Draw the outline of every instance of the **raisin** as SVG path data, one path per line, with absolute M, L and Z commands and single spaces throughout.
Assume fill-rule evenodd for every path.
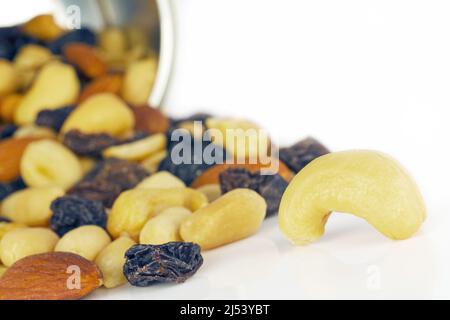
M 13 60 L 18 51 L 24 46 L 30 44 L 42 44 L 42 42 L 37 39 L 23 33 L 19 26 L 14 26 L 12 27 L 8 27 L 0 28 L 0 58 L 9 60 Z
M 7 197 L 11 194 L 15 192 L 26 188 L 26 186 L 22 178 L 20 178 L 8 183 L 0 183 L 0 201 L 4 200 Z
M 300 172 L 305 166 L 315 159 L 331 152 L 327 148 L 314 138 L 307 138 L 297 143 L 290 147 L 280 149 L 279 156 L 282 161 L 293 171 L 296 173 Z
M 68 148 L 78 155 L 83 156 L 88 156 L 97 158 L 101 157 L 102 151 L 109 147 L 119 144 L 119 140 L 109 135 L 104 133 L 96 134 L 85 134 L 78 130 L 71 130 L 64 135 L 63 142 Z
M 36 120 L 36 124 L 39 126 L 47 127 L 59 132 L 61 128 L 65 121 L 71 113 L 75 108 L 74 105 L 65 107 L 53 110 L 44 110 L 38 113 Z
M 16 126 L 12 124 L 7 124 L 3 125 L 0 125 L 0 140 L 3 139 L 11 137 L 15 132 L 17 130 L 17 126 Z
M 144 287 L 160 283 L 171 283 L 169 282 L 181 283 L 185 281 L 196 273 L 203 263 L 200 246 L 194 243 L 172 242 L 161 245 L 135 245 L 128 250 L 125 254 L 126 261 L 124 267 L 124 274 L 128 281 L 134 286 Z
M 71 230 L 84 225 L 96 225 L 106 229 L 107 214 L 102 203 L 98 201 L 94 201 L 73 196 L 63 196 L 53 201 L 51 205 L 52 216 L 50 222 L 51 229 L 55 231 L 60 237 Z
M 48 47 L 53 53 L 57 55 L 61 55 L 63 47 L 68 44 L 75 42 L 84 43 L 92 46 L 96 45 L 97 41 L 96 36 L 93 31 L 87 28 L 80 28 L 82 29 L 77 29 L 66 33 L 60 37 L 49 44 Z
M 231 168 L 222 172 L 219 177 L 221 189 L 223 194 L 238 188 L 247 188 L 255 191 L 265 199 L 267 204 L 267 212 L 266 217 L 267 217 L 277 214 L 282 196 L 288 185 L 288 183 L 279 175 L 262 175 L 260 172 L 252 173 L 244 168 Z
M 106 208 L 111 208 L 114 202 L 123 191 L 133 188 L 140 182 L 150 174 L 145 169 L 137 164 L 129 162 L 125 160 L 110 158 L 99 163 L 85 176 L 83 180 L 74 186 L 68 193 L 72 195 L 76 195 L 83 198 L 95 201 L 101 201 Z
M 3 217 L 0 217 L 0 223 L 7 223 L 11 222 L 11 220 L 7 218 Z

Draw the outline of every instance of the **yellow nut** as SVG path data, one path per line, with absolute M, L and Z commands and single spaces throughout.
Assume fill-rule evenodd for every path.
M 1 265 L 0 268 L 0 278 L 2 277 L 5 272 L 6 272 L 8 268 L 4 266 Z
M 207 184 L 209 185 L 205 185 L 196 189 L 197 190 L 205 194 L 205 195 L 208 199 L 209 202 L 212 202 L 216 200 L 222 196 L 222 193 L 221 188 L 219 184 Z
M 84 157 L 79 158 L 83 176 L 90 172 L 94 167 L 96 164 L 95 160 L 92 159 L 92 158 Z
M 33 18 L 27 22 L 22 26 L 22 30 L 29 35 L 41 40 L 46 41 L 51 41 L 61 36 L 65 32 L 62 28 L 57 25 L 52 15 L 48 14 L 40 15 Z
M 186 188 L 174 188 L 172 189 L 135 189 L 127 191 L 121 194 L 114 204 L 108 219 L 107 228 L 110 234 L 115 238 L 123 235 L 127 235 L 137 240 L 140 232 L 147 220 L 155 216 L 163 210 L 170 207 L 179 206 L 185 207 L 193 212 L 205 206 L 208 202 L 206 197 L 202 193 L 192 189 Z
M 182 241 L 179 231 L 182 222 L 188 218 L 193 213 L 184 207 L 174 207 L 165 210 L 153 218 L 149 219 L 141 231 L 139 241 L 142 244 L 151 244 L 153 245 L 164 244 L 169 242 Z
M 384 154 L 372 151 L 348 151 L 329 154 L 316 159 L 301 171 L 291 182 L 283 196 L 279 212 L 279 226 L 283 234 L 293 243 L 297 245 L 307 244 L 316 240 L 322 236 L 326 222 L 332 212 L 341 212 L 353 214 L 364 219 L 386 236 L 393 239 L 405 239 L 411 237 L 419 228 L 427 216 L 423 199 L 417 186 L 405 169 L 395 160 Z
M 95 260 L 95 263 L 99 268 L 102 273 L 103 277 L 103 283 L 106 288 L 113 288 L 128 283 L 123 273 L 123 267 L 125 263 L 125 254 L 128 249 L 136 243 L 131 239 L 127 237 L 120 237 L 112 242 L 103 249 L 100 253 Z
M 252 235 L 259 230 L 265 217 L 267 205 L 264 199 L 260 195 L 253 191 L 248 189 L 235 189 L 221 197 L 209 205 L 195 212 L 182 223 L 180 229 L 181 236 L 184 241 L 197 243 L 205 250 L 211 249 L 243 239 Z
M 122 145 L 110 147 L 103 151 L 103 155 L 106 159 L 111 157 L 133 161 L 139 161 L 149 157 L 150 155 L 158 153 L 160 151 L 165 150 L 167 139 L 165 134 L 159 133 L 146 138 L 133 142 Z
M 142 105 L 147 103 L 155 80 L 157 69 L 157 60 L 154 58 L 148 58 L 146 59 L 133 62 L 127 67 L 122 89 L 122 96 L 124 100 L 133 105 Z
M 47 226 L 52 213 L 51 214 L 50 206 L 53 200 L 64 195 L 64 190 L 57 187 L 47 187 L 43 188 L 28 188 L 14 193 L 4 200 L 1 206 L 1 216 L 9 219 L 14 222 L 24 224 L 32 227 Z
M 19 77 L 17 72 L 13 65 L 6 60 L 0 59 L 0 98 L 4 97 L 16 91 L 19 83 Z
M 26 228 L 27 226 L 23 224 L 19 223 L 11 222 L 0 222 L 0 240 L 2 239 L 4 235 L 10 231 L 21 228 Z
M 162 160 L 166 158 L 168 154 L 167 150 L 163 150 L 163 151 L 158 152 L 142 161 L 141 164 L 148 172 L 153 173 L 157 172 L 160 164 Z
M 35 187 L 42 187 L 57 186 L 66 190 L 82 178 L 82 170 L 81 165 L 78 159 L 69 149 L 57 142 L 52 140 L 41 140 L 32 143 L 27 147 L 22 157 L 20 169 L 22 177 L 28 186 Z
M 92 225 L 85 225 L 72 230 L 65 234 L 56 244 L 55 251 L 60 252 L 69 252 L 77 254 L 93 262 L 97 255 L 112 241 L 104 229 L 100 227 Z
M 182 188 L 186 187 L 183 181 L 177 177 L 170 173 L 166 171 L 160 171 L 145 179 L 138 184 L 136 188 L 141 188 L 150 189 L 154 188 L 159 189 L 178 188 Z
M 35 70 L 40 68 L 49 62 L 54 59 L 54 58 L 50 50 L 42 46 L 32 44 L 22 47 L 14 59 L 14 63 L 16 67 L 20 70 Z
M 59 238 L 52 230 L 44 228 L 24 228 L 11 231 L 4 235 L 0 243 L 0 258 L 4 265 L 8 267 L 12 265 L 17 261 L 28 256 L 43 253 L 52 252 Z
M 134 117 L 132 112 L 124 102 L 115 95 L 110 93 L 100 93 L 89 98 L 77 107 L 71 114 L 65 122 L 62 128 L 62 132 L 65 133 L 71 130 L 79 130 L 84 133 L 88 134 L 101 133 L 107 133 L 113 136 L 119 136 L 123 135 L 134 128 Z
M 54 131 L 49 128 L 45 127 L 41 127 L 36 125 L 30 124 L 31 125 L 26 125 L 19 128 L 14 134 L 14 138 L 26 138 L 30 137 L 41 138 L 47 138 L 52 139 L 56 138 L 56 135 Z
M 109 63 L 113 63 L 122 60 L 127 50 L 128 42 L 126 38 L 126 34 L 124 33 L 123 29 L 119 28 L 111 27 L 113 28 L 108 28 L 102 31 L 99 36 L 99 41 L 100 47 L 105 54 L 105 58 Z
M 75 69 L 71 66 L 55 61 L 44 66 L 39 73 L 31 88 L 21 101 L 15 113 L 15 122 L 22 125 L 33 123 L 38 113 L 45 109 L 55 109 L 63 106 L 70 105 L 76 102 L 80 88 L 80 84 Z
M 0 119 L 2 119 L 7 122 L 11 123 L 14 122 L 14 114 L 23 97 L 21 94 L 12 94 L 0 99 Z

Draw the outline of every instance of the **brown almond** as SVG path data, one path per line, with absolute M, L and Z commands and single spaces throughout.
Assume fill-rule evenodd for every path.
M 193 188 L 198 188 L 206 185 L 215 184 L 219 184 L 219 179 L 220 173 L 227 169 L 232 168 L 244 168 L 248 170 L 253 173 L 257 172 L 265 168 L 270 168 L 270 166 L 266 166 L 260 163 L 255 164 L 219 164 L 207 170 L 194 181 L 191 186 Z M 282 162 L 280 160 L 279 163 L 278 174 L 282 177 L 288 182 L 292 179 L 293 175 L 292 171 Z M 272 161 L 277 161 L 276 159 Z
M 84 88 L 79 98 L 79 103 L 83 102 L 90 97 L 96 94 L 103 93 L 110 93 L 118 95 L 122 86 L 123 78 L 120 74 L 111 74 L 107 75 L 95 79 Z
M 78 255 L 72 253 L 58 252 L 53 252 L 29 256 L 18 261 L 9 268 L 0 279 L 0 300 L 70 300 L 79 299 L 87 295 L 102 285 L 102 278 L 101 273 L 94 263 Z
M 135 119 L 135 128 L 137 131 L 141 131 L 149 133 L 149 134 L 164 133 L 168 130 L 170 126 L 170 122 L 168 118 L 160 111 L 156 109 L 145 105 L 132 108 Z
M 105 62 L 93 47 L 82 43 L 72 43 L 64 46 L 63 51 L 64 56 L 68 62 L 74 65 L 86 76 L 90 78 L 95 78 L 106 74 L 107 70 L 107 66 Z

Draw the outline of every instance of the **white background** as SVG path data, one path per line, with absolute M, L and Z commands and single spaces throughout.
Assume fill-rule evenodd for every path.
M 450 222 L 449 218 L 450 174 L 450 126 L 450 2 L 445 0 L 309 0 L 174 0 L 178 35 L 175 68 L 165 105 L 168 111 L 177 116 L 201 110 L 219 114 L 244 117 L 255 120 L 268 129 L 281 144 L 292 143 L 308 135 L 316 136 L 333 150 L 362 148 L 381 150 L 394 156 L 410 170 L 423 191 L 429 210 L 429 218 L 418 235 L 408 241 L 396 242 L 385 239 L 363 221 L 351 216 L 335 215 L 331 218 L 324 239 L 306 247 L 295 248 L 283 239 L 276 226 L 276 219 L 270 219 L 259 234 L 242 242 L 205 253 L 205 264 L 196 276 L 183 285 L 139 289 L 126 287 L 108 291 L 100 289 L 93 298 L 144 298 L 148 299 L 201 298 L 450 298 Z M 7 21 L 6 10 L 1 10 L 0 22 Z

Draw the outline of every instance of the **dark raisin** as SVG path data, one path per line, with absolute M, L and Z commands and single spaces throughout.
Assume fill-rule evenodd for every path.
M 0 217 L 0 223 L 7 223 L 11 222 L 11 220 L 7 218 L 3 217 Z
M 297 173 L 300 171 L 313 160 L 330 152 L 327 148 L 314 138 L 308 138 L 297 143 L 290 147 L 280 149 L 279 156 L 282 161 L 293 171 Z
M 267 212 L 266 217 L 267 217 L 277 214 L 282 196 L 288 185 L 288 183 L 279 175 L 262 175 L 260 172 L 252 173 L 244 168 L 231 168 L 222 172 L 219 177 L 222 193 L 226 193 L 238 188 L 247 188 L 255 191 L 265 199 L 267 204 Z
M 36 124 L 39 126 L 47 127 L 59 132 L 61 128 L 65 121 L 71 113 L 75 108 L 74 106 L 68 106 L 66 107 L 60 108 L 52 110 L 44 110 L 38 113 L 36 120 Z
M 68 148 L 78 155 L 83 156 L 88 156 L 97 158 L 101 157 L 102 151 L 109 147 L 119 144 L 119 140 L 109 135 L 104 133 L 96 134 L 85 134 L 78 130 L 71 130 L 64 135 L 63 142 Z
M 38 44 L 42 45 L 42 42 L 37 39 L 23 33 L 19 26 L 14 26 L 12 27 L 8 27 L 0 28 L 0 58 L 9 60 L 13 60 L 15 56 L 22 47 L 29 44 Z
M 0 125 L 0 140 L 3 139 L 11 137 L 15 132 L 17 130 L 17 126 L 16 126 L 12 124 L 7 124 L 3 125 Z
M 117 197 L 124 191 L 134 187 L 150 174 L 145 169 L 137 164 L 129 162 L 125 160 L 111 158 L 100 162 L 85 176 L 83 180 L 74 186 L 68 193 L 72 195 L 76 195 L 82 198 L 88 199 L 96 201 L 101 201 L 106 208 L 111 208 Z
M 11 194 L 15 192 L 26 188 L 26 186 L 24 182 L 21 178 L 20 178 L 8 183 L 0 183 L 0 201 L 4 200 L 7 197 Z
M 96 36 L 94 32 L 87 28 L 80 28 L 82 29 L 77 29 L 66 33 L 59 38 L 50 43 L 48 47 L 54 54 L 61 55 L 63 47 L 67 44 L 71 43 L 76 42 L 84 43 L 95 47 L 97 41 Z
M 51 229 L 55 231 L 60 237 L 71 230 L 84 225 L 96 225 L 106 229 L 107 214 L 102 203 L 98 201 L 94 201 L 73 196 L 63 196 L 53 201 L 51 205 L 52 216 L 50 222 Z
M 203 263 L 200 246 L 194 243 L 172 242 L 161 245 L 135 245 L 128 250 L 125 255 L 126 261 L 124 267 L 124 274 L 128 281 L 134 286 L 144 287 L 160 283 L 181 283 L 185 281 L 196 273 Z

